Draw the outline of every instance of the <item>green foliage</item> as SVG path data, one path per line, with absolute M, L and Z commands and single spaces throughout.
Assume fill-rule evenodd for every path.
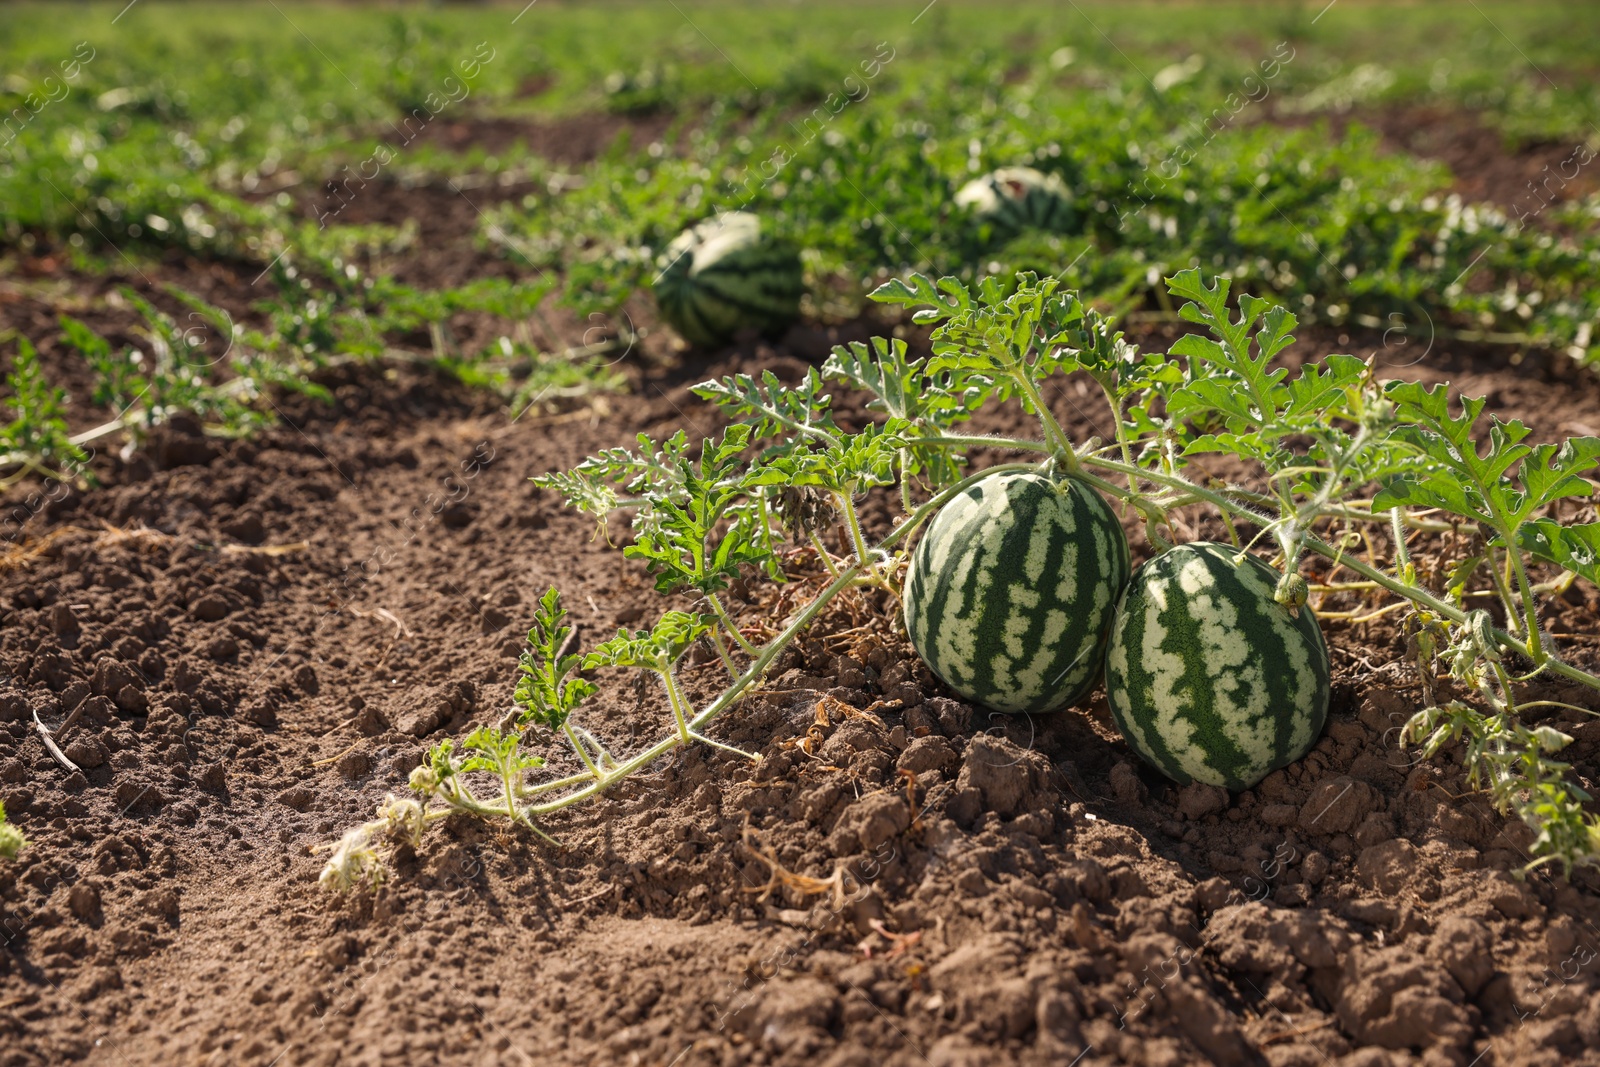
M 145 430 L 168 420 L 175 414 L 185 411 L 213 422 L 218 433 L 234 436 L 242 435 L 272 421 L 239 397 L 246 389 L 223 390 L 210 380 L 210 368 L 226 354 L 215 349 L 232 343 L 231 329 L 226 338 L 214 338 L 210 329 L 185 328 L 128 287 L 121 293 L 144 319 L 146 336 L 153 350 L 152 364 L 146 376 L 135 381 L 143 387 L 143 406 L 137 417 Z M 226 315 L 217 314 L 225 323 Z
M 463 757 L 459 762 L 449 761 L 452 775 L 486 771 L 507 779 L 519 779 L 524 772 L 544 766 L 544 758 L 522 754 L 519 737 L 516 733 L 503 734 L 495 728 L 486 726 L 475 729 L 462 741 Z
M 775 457 L 746 479 L 746 486 L 796 487 L 801 489 L 816 487 L 851 496 L 875 486 L 892 485 L 899 480 L 898 463 L 902 450 L 907 447 L 907 424 L 901 419 L 891 419 L 883 425 L 870 425 L 859 433 L 840 437 L 819 446 L 795 448 L 784 455 Z
M 584 661 L 585 670 L 600 667 L 634 667 L 664 674 L 696 641 L 713 630 L 716 620 L 710 616 L 678 611 L 667 611 L 651 629 L 631 631 L 621 629 L 615 637 L 599 645 Z
M 119 354 L 113 352 L 109 343 L 85 324 L 64 314 L 60 320 L 68 344 L 83 356 L 95 373 L 96 381 L 90 396 L 93 403 L 120 411 L 127 409 L 144 390 L 143 380 L 136 374 L 139 363 L 137 355 L 130 348 Z
M 447 739 L 427 751 L 423 765 L 412 771 L 409 783 L 411 789 L 425 798 L 442 802 L 447 810 L 480 816 L 501 815 L 517 820 L 519 804 L 525 795 L 525 775 L 545 765 L 543 757 L 525 752 L 520 732 L 504 732 L 493 726 L 480 726 L 465 736 L 458 747 L 455 739 Z M 485 797 L 478 794 L 465 776 L 474 774 L 492 775 L 495 795 Z M 404 826 L 418 835 L 426 820 L 426 812 L 420 809 L 414 818 L 406 818 Z
M 1518 530 L 1518 547 L 1535 557 L 1577 574 L 1595 584 L 1600 584 L 1600 523 L 1570 524 L 1564 525 L 1550 518 L 1536 518 L 1523 523 Z
M 1168 279 L 1169 293 L 1186 301 L 1179 310 L 1180 318 L 1208 327 L 1216 339 L 1188 333 L 1171 346 L 1172 354 L 1190 357 L 1187 390 L 1205 390 L 1204 399 L 1193 407 L 1223 411 L 1256 427 L 1276 421 L 1279 406 L 1277 393 L 1288 371 L 1269 368 L 1274 358 L 1295 340 L 1290 332 L 1298 324 L 1294 314 L 1263 299 L 1246 294 L 1239 297 L 1239 317 L 1233 320 L 1228 311 L 1229 281 L 1220 278 L 1208 288 L 1197 269 L 1189 269 Z M 1173 396 L 1183 398 L 1185 390 L 1181 389 Z
M 1575 862 L 1592 862 L 1600 852 L 1600 819 L 1586 812 L 1583 805 L 1591 799 L 1587 793 L 1563 778 L 1571 766 L 1549 757 L 1571 743 L 1572 737 L 1548 726 L 1528 727 L 1506 712 L 1488 715 L 1460 701 L 1453 701 L 1444 707 L 1430 707 L 1414 715 L 1404 727 L 1403 740 L 1421 745 L 1423 757 L 1433 757 L 1447 745 L 1465 741 L 1464 754 L 1471 785 L 1486 789 L 1499 811 L 1516 814 L 1536 832 L 1531 851 L 1538 857 L 1533 866 L 1556 861 L 1569 875 Z
M 567 613 L 561 604 L 559 590 L 552 586 L 539 600 L 533 625 L 528 634 L 529 651 L 523 653 L 519 660 L 520 677 L 512 699 L 522 709 L 517 720 L 522 724 L 536 723 L 554 731 L 562 728 L 576 707 L 597 691 L 594 684 L 579 677 L 569 677 L 584 657 L 579 653 L 566 651 L 575 629 L 566 623 Z
M 873 338 L 870 343 L 855 342 L 835 347 L 821 369 L 824 378 L 841 381 L 873 397 L 867 404 L 868 410 L 882 412 L 910 438 L 942 434 L 975 415 L 983 403 L 986 391 L 978 385 L 956 386 L 953 372 L 930 373 L 927 359 L 908 360 L 905 341 Z M 949 485 L 959 478 L 963 460 L 945 450 L 913 444 L 908 447 L 907 475 L 926 474 L 934 486 Z
M 1212 335 L 1186 334 L 1171 346 L 1171 355 L 1186 357 L 1181 384 L 1159 393 L 1170 421 L 1167 425 L 1183 443 L 1183 454 L 1230 453 L 1262 464 L 1271 475 L 1283 506 L 1293 511 L 1296 529 L 1305 530 L 1321 514 L 1321 507 L 1396 467 L 1401 458 L 1389 438 L 1390 412 L 1376 401 L 1376 387 L 1370 365 L 1350 355 L 1335 354 L 1304 365 L 1295 377 L 1273 362 L 1294 341 L 1295 315 L 1248 294 L 1240 296 L 1238 318 L 1231 317 L 1228 306 L 1229 282 L 1224 278 L 1207 287 L 1197 270 L 1187 270 L 1168 279 L 1172 295 L 1185 299 L 1179 316 L 1206 327 Z
M 35 349 L 26 338 L 21 338 L 12 369 L 5 379 L 11 393 L 5 403 L 12 416 L 0 430 L 0 448 L 16 461 L 26 461 L 41 469 L 79 465 L 87 461 L 87 453 L 72 440 L 64 417 L 67 400 L 65 391 L 50 384 L 40 366 Z
M 760 380 L 742 373 L 699 384 L 693 388 L 694 394 L 719 406 L 732 417 L 749 426 L 753 443 L 793 435 L 799 440 L 834 441 L 840 433 L 829 412 L 832 397 L 824 391 L 822 376 L 812 367 L 795 386 L 785 386 L 770 369 L 763 371 Z
M 0 858 L 14 859 L 22 849 L 28 845 L 27 839 L 16 826 L 7 821 L 3 803 L 0 803 Z
M 925 359 L 907 360 L 907 345 L 903 340 L 875 337 L 869 343 L 857 342 L 835 346 L 821 369 L 823 377 L 841 381 L 870 395 L 868 410 L 882 412 L 912 428 L 923 430 L 947 429 L 972 417 L 981 407 L 981 391 L 974 387 L 958 390 L 952 387 L 951 375 L 930 373 Z
M 742 485 L 743 453 L 751 438 L 749 426 L 730 426 L 718 441 L 707 438 L 701 444 L 699 461 L 689 461 L 686 437 L 681 431 L 665 443 L 657 457 L 668 477 L 652 482 L 633 481 L 629 489 L 640 493 L 643 503 L 634 521 L 634 543 L 623 550 L 627 558 L 644 560 L 661 593 L 687 586 L 708 594 L 722 589 L 738 576 L 743 565 L 760 563 L 770 555 L 755 527 L 755 519 L 749 511 L 735 512 L 733 507 L 746 493 Z
M 294 278 L 274 316 L 274 331 L 299 357 L 381 351 L 411 323 L 432 323 L 455 300 L 516 321 L 543 287 L 581 313 L 618 308 L 653 276 L 653 258 L 685 224 L 718 208 L 755 210 L 804 246 L 817 299 L 849 305 L 879 272 L 1009 278 L 1015 271 L 1057 272 L 1092 300 L 1164 295 L 1159 279 L 1180 265 L 1230 270 L 1239 282 L 1317 322 L 1385 324 L 1396 308 L 1426 310 L 1441 327 L 1525 335 L 1585 358 L 1597 310 L 1597 244 L 1582 204 L 1548 204 L 1534 189 L 1503 209 L 1470 205 L 1450 196 L 1445 171 L 1392 155 L 1358 122 L 1336 137 L 1322 118 L 1403 101 L 1484 114 L 1511 138 L 1574 145 L 1543 180 L 1562 187 L 1593 161 L 1582 141 L 1600 118 L 1600 99 L 1581 75 L 1596 14 L 1552 4 L 1485 5 L 1463 16 L 1434 7 L 1269 25 L 1250 6 L 1222 5 L 1152 20 L 1131 9 L 1026 3 L 997 23 L 978 5 L 947 1 L 919 22 L 916 48 L 861 40 L 859 13 L 846 5 L 760 5 L 718 12 L 718 42 L 741 62 L 729 65 L 670 8 L 540 10 L 539 41 L 499 49 L 505 22 L 496 14 L 310 9 L 292 26 L 269 7 L 250 13 L 201 5 L 191 20 L 135 9 L 118 19 L 119 48 L 84 48 L 48 5 L 14 4 L 0 102 L 29 121 L 0 135 L 0 234 L 36 233 L 134 256 L 170 248 L 267 267 L 292 248 Z M 416 241 L 415 228 L 348 225 L 342 204 L 395 179 L 463 190 L 501 184 L 533 191 L 483 211 L 479 240 L 539 280 L 472 283 L 450 296 L 383 289 L 384 259 Z M 451 151 L 407 126 L 419 102 L 439 101 L 448 77 L 471 91 L 443 108 L 522 122 L 603 111 L 695 115 L 693 135 L 672 127 L 650 145 L 632 127 L 584 167 L 561 166 L 517 146 Z M 950 201 L 971 175 L 1018 164 L 1061 178 L 1070 194 L 1074 232 L 995 239 L 962 224 Z M 1286 130 L 1245 113 L 1199 141 L 1192 122 L 1237 95 L 1246 72 L 1271 96 L 1244 105 L 1313 119 L 1310 128 Z M 313 206 L 320 222 L 270 191 L 290 172 L 343 183 Z M 64 93 L 33 114 L 21 102 L 71 61 Z M 1208 61 L 1154 87 L 1139 71 L 1167 67 L 1176 49 Z M 1107 33 L 1084 36 L 1085 13 Z M 520 89 L 532 80 L 546 87 L 531 100 Z
M 1401 506 L 1437 507 L 1486 525 L 1501 534 L 1507 544 L 1516 544 L 1518 529 L 1539 510 L 1560 499 L 1592 496 L 1595 484 L 1583 476 L 1600 464 L 1600 437 L 1574 437 L 1560 445 L 1524 443 L 1530 431 L 1519 421 L 1504 421 L 1490 414 L 1486 449 L 1477 425 L 1486 403 L 1484 398 L 1462 397 L 1462 414 L 1451 414 L 1447 387 L 1395 382 L 1386 391 L 1403 423 L 1394 432 L 1433 462 L 1393 477 L 1374 501 L 1374 509 Z
M 226 313 L 176 289 L 170 293 L 193 310 L 185 326 L 129 288 L 121 293 L 140 315 L 150 355 L 130 346 L 118 354 L 102 336 L 80 321 L 64 315 L 60 319 L 66 343 L 83 357 L 96 375 L 89 399 L 112 410 L 114 419 L 75 439 L 86 443 L 125 430 L 138 442 L 153 428 L 184 412 L 207 420 L 207 431 L 224 436 L 243 436 L 273 421 L 255 405 L 265 388 L 277 387 L 330 401 L 328 390 L 306 378 L 297 367 L 268 358 L 257 349 L 233 350 L 243 331 L 235 330 Z M 4 432 L 2 464 L 51 474 L 84 463 L 88 454 L 69 436 L 64 417 L 67 394 L 45 382 L 32 346 L 25 340 L 9 381 L 18 416 Z
M 384 358 L 430 335 L 436 364 L 466 382 L 503 393 L 514 411 L 622 385 L 607 364 L 583 354 L 539 352 L 528 329 L 556 300 L 581 313 L 618 310 L 652 278 L 656 256 L 684 224 L 718 209 L 746 208 L 806 249 L 807 274 L 821 318 L 857 313 L 860 292 L 886 276 L 922 272 L 879 291 L 887 303 L 922 304 L 917 321 L 952 320 L 948 351 L 918 369 L 881 355 L 845 358 L 823 380 L 874 388 L 855 372 L 898 374 L 883 402 L 919 434 L 1007 393 L 1033 300 L 1070 312 L 1038 283 L 1014 285 L 1016 272 L 1052 275 L 1091 305 L 1167 304 L 1161 278 L 1179 265 L 1229 270 L 1237 288 L 1292 309 L 1301 322 L 1387 326 L 1398 307 L 1409 329 L 1457 330 L 1561 348 L 1586 361 L 1600 308 L 1600 242 L 1583 203 L 1547 203 L 1534 192 L 1505 209 L 1468 204 L 1448 194 L 1444 170 L 1383 152 L 1373 132 L 1237 121 L 1198 144 L 1187 121 L 1239 90 L 1237 70 L 1264 71 L 1274 110 L 1315 117 L 1383 101 L 1424 99 L 1487 113 L 1513 137 L 1586 137 L 1600 106 L 1581 78 L 1542 77 L 1581 64 L 1568 10 L 1521 7 L 1507 24 L 1523 39 L 1478 39 L 1459 19 L 1420 9 L 1374 23 L 1350 12 L 1317 24 L 1317 54 L 1223 30 L 1260 21 L 1248 8 L 1148 20 L 1105 9 L 1118 45 L 1082 38 L 1079 12 L 1025 3 L 1026 45 L 970 4 L 950 3 L 930 12 L 916 49 L 860 42 L 855 12 L 830 4 L 803 13 L 769 5 L 719 13 L 721 32 L 759 77 L 755 85 L 683 29 L 681 12 L 629 5 L 629 45 L 605 31 L 616 14 L 578 8 L 541 12 L 539 43 L 494 52 L 503 26 L 487 11 L 439 21 L 421 12 L 308 11 L 322 56 L 273 11 L 176 21 L 136 8 L 117 21 L 124 47 L 93 52 L 43 7 L 21 4 L 1 52 L 14 76 L 0 95 L 16 106 L 47 77 L 64 78 L 65 93 L 0 137 L 0 233 L 132 261 L 166 250 L 260 268 L 266 329 L 241 334 L 240 364 L 214 362 L 229 339 L 196 301 L 178 324 L 147 321 L 151 349 L 115 355 L 64 325 L 96 368 L 95 402 L 154 414 L 193 409 L 218 433 L 246 433 L 263 421 L 250 396 L 269 386 L 315 391 L 305 372 L 330 360 Z M 349 225 L 341 206 L 392 181 L 457 189 L 522 186 L 530 192 L 481 211 L 478 244 L 513 263 L 516 275 L 432 290 L 394 281 L 392 259 L 417 244 L 417 226 Z M 453 152 L 394 125 L 449 78 L 470 86 L 473 114 L 527 121 L 603 110 L 695 113 L 693 133 L 674 127 L 647 145 L 629 129 L 589 164 L 562 166 L 516 147 Z M 1065 183 L 1074 232 L 986 236 L 958 218 L 951 197 L 975 173 L 1024 164 Z M 1167 371 L 1159 357 L 1128 365 L 1105 318 L 1086 308 L 1054 370 L 1087 369 L 1116 402 Z M 457 315 L 494 316 L 516 352 L 459 352 L 449 327 Z M 331 177 L 344 184 L 307 219 L 288 193 L 269 193 L 288 174 Z M 936 487 L 959 476 L 959 461 L 913 444 L 904 462 Z M 1131 66 L 1162 68 L 1178 46 L 1209 61 L 1155 88 Z M 1450 66 L 1421 72 L 1400 42 L 1424 42 Z M 820 397 L 768 391 L 766 398 L 826 419 Z M 1350 479 L 1377 473 L 1387 457 L 1362 445 Z M 1296 409 L 1312 417 L 1331 382 L 1307 382 Z M 1159 424 L 1131 401 L 1120 408 L 1139 434 Z M 1593 162 L 1576 141 L 1558 182 Z M 1276 443 L 1257 440 L 1253 458 L 1275 463 Z M 1062 352 L 1034 351 L 1042 377 Z M 549 86 L 534 100 L 518 95 L 530 78 Z M 781 437 L 775 421 L 756 430 L 767 445 Z

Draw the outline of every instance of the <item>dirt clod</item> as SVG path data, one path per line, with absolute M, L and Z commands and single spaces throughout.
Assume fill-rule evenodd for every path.
M 836 824 L 829 840 L 830 847 L 837 856 L 859 851 L 873 851 L 909 828 L 912 815 L 903 796 L 879 793 L 865 797 L 846 808 Z
M 1364 882 L 1385 895 L 1394 895 L 1406 886 L 1417 873 L 1417 850 L 1408 840 L 1398 839 L 1373 845 L 1362 851 L 1357 862 L 1357 870 Z

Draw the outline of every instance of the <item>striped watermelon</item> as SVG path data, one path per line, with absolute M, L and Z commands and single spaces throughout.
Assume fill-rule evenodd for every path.
M 684 232 L 671 243 L 659 261 L 662 269 L 652 288 L 663 317 L 691 344 L 707 346 L 727 341 L 744 328 L 769 334 L 781 331 L 797 318 L 804 283 L 799 253 L 792 245 L 763 234 L 761 220 L 749 212 L 730 212 L 702 222 Z
M 1198 542 L 1178 546 L 1140 566 L 1123 594 L 1112 626 L 1105 685 L 1112 713 L 1128 743 L 1151 764 L 1179 783 L 1201 782 L 1241 791 L 1303 756 L 1317 740 L 1325 724 L 1329 704 L 1330 668 L 1326 644 L 1311 610 L 1275 600 L 1280 574 L 1262 561 L 1225 544 Z
M 1070 191 L 1058 176 L 1027 167 L 1002 168 L 968 183 L 955 196 L 956 205 L 971 209 L 978 220 L 992 224 L 999 234 L 1013 234 L 1029 228 L 1061 233 L 1069 228 L 1074 217 Z
M 1074 478 L 1056 480 L 1038 471 L 1001 471 L 977 482 L 939 510 L 914 552 L 902 595 L 909 638 L 925 662 L 952 690 L 985 707 L 1003 712 L 1039 712 L 1060 709 L 1081 699 L 1098 678 L 1117 596 L 1128 579 L 1130 567 L 1128 544 L 1116 516 L 1093 488 Z

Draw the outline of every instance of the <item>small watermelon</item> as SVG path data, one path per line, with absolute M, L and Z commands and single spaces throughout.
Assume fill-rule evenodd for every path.
M 914 551 L 902 598 L 909 637 L 926 664 L 954 691 L 984 707 L 1003 712 L 1040 712 L 1060 709 L 1080 700 L 1097 681 L 1117 597 L 1130 573 L 1129 549 L 1121 525 L 1099 493 L 1081 480 L 1013 470 L 996 473 L 975 483 L 940 509 Z
M 998 234 L 1011 235 L 1030 228 L 1061 233 L 1071 226 L 1074 216 L 1070 191 L 1058 176 L 1027 167 L 1006 167 L 969 182 L 956 194 L 955 201 L 958 206 L 969 208 L 980 222 L 990 223 Z
M 1177 546 L 1138 567 L 1124 593 L 1112 626 L 1106 669 L 1106 688 L 1110 709 L 1128 743 L 1151 764 L 1179 783 L 1200 782 L 1242 791 L 1303 756 L 1319 738 L 1326 720 L 1331 686 L 1327 647 L 1311 609 L 1278 602 L 1279 573 L 1262 561 L 1225 544 L 1198 542 Z
M 707 346 L 725 342 L 745 328 L 767 334 L 779 333 L 798 317 L 803 283 L 801 259 L 794 246 L 763 233 L 760 217 L 746 212 L 728 212 L 702 222 L 684 232 L 670 244 L 660 259 L 661 271 L 652 288 L 663 317 L 691 344 Z

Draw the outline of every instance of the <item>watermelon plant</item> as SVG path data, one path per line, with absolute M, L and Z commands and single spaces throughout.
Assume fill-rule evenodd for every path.
M 804 289 L 800 256 L 796 247 L 764 230 L 761 218 L 748 212 L 735 211 L 721 214 L 689 228 L 670 244 L 661 257 L 661 270 L 652 287 L 663 317 L 692 345 L 710 345 L 729 340 L 742 329 L 751 329 L 764 334 L 779 333 L 797 318 Z
M 16 826 L 8 822 L 3 803 L 0 803 L 0 858 L 14 859 L 23 848 L 27 846 L 28 841 Z
M 1028 229 L 1056 232 L 1069 230 L 1075 217 L 1070 191 L 1059 176 L 1045 173 L 1031 167 L 1015 166 L 1001 168 L 965 184 L 956 194 L 954 200 L 957 206 L 968 209 L 979 223 L 986 225 L 995 238 L 1003 240 Z
M 1132 747 L 1174 777 L 1245 787 L 1305 751 L 1327 714 L 1328 665 L 1318 624 L 1405 610 L 1428 693 L 1448 673 L 1455 698 L 1417 712 L 1404 733 L 1429 755 L 1463 737 L 1469 766 L 1500 808 L 1534 827 L 1534 865 L 1600 862 L 1600 823 L 1554 756 L 1571 738 L 1522 716 L 1556 702 L 1529 697 L 1529 685 L 1546 676 L 1600 690 L 1600 678 L 1568 662 L 1539 624 L 1539 598 L 1575 579 L 1600 580 L 1600 524 L 1558 521 L 1558 502 L 1592 493 L 1600 438 L 1528 446 L 1523 425 L 1484 416 L 1482 399 L 1451 407 L 1445 387 L 1380 381 L 1369 363 L 1343 354 L 1304 363 L 1292 376 L 1276 359 L 1293 342 L 1294 314 L 1247 293 L 1232 306 L 1229 282 L 1186 269 L 1165 280 L 1183 318 L 1198 327 L 1163 354 L 1143 352 L 1060 280 L 1023 273 L 1010 283 L 915 276 L 881 285 L 871 297 L 931 327 L 931 355 L 913 359 L 902 339 L 845 345 L 795 383 L 737 374 L 696 387 L 732 424 L 694 449 L 684 433 L 597 455 L 572 470 L 534 478 L 603 524 L 626 510 L 634 537 L 625 554 L 644 562 L 662 593 L 679 599 L 651 628 L 620 632 L 581 659 L 582 670 L 626 666 L 656 679 L 671 726 L 660 740 L 631 755 L 615 754 L 573 720 L 597 684 L 582 676 L 553 591 L 542 601 L 514 710 L 499 725 L 435 747 L 411 778 L 412 798 L 392 798 L 335 846 L 322 882 L 337 889 L 381 878 L 387 840 L 418 841 L 427 824 L 461 814 L 534 826 L 686 745 L 710 742 L 709 725 L 751 691 L 829 603 L 852 589 L 904 595 L 908 628 L 952 687 L 997 706 L 1050 708 L 1082 694 L 1078 655 L 1102 641 L 1098 622 L 1127 564 L 1107 522 L 1103 495 L 1142 524 L 1152 558 L 1132 581 L 1111 626 L 1108 693 Z M 1080 375 L 1104 395 L 1113 437 L 1073 441 L 1043 399 L 1065 376 Z M 737 579 L 791 580 L 795 553 L 813 554 L 824 578 L 807 578 L 773 618 L 741 618 L 719 595 Z M 1020 598 L 1036 548 L 1054 575 L 1089 587 L 1058 594 L 1084 616 L 1054 642 L 1045 598 Z M 724 662 L 729 685 L 696 708 L 677 679 L 679 660 L 701 640 Z M 962 432 L 977 413 L 1012 400 L 1039 420 L 1038 440 Z M 1407 540 L 1446 534 L 1463 556 L 1432 578 L 1413 563 Z M 871 393 L 870 420 L 852 432 L 835 421 L 830 382 Z M 858 508 L 874 492 L 897 503 L 896 519 L 873 545 Z M 1001 648 L 1008 627 L 1027 666 L 1000 670 L 967 650 Z M 1032 524 L 1028 540 L 987 517 L 978 490 Z M 1208 473 L 1208 456 L 1245 462 L 1256 474 L 1234 481 Z M 548 771 L 546 739 L 576 755 L 574 774 Z M 1227 543 L 1177 543 L 1195 523 L 1213 523 Z M 1093 569 L 1083 561 L 1081 530 L 1108 539 Z M 1023 457 L 971 471 L 976 448 Z M 959 628 L 943 647 L 933 613 L 942 605 Z M 895 612 L 879 599 L 880 627 L 893 627 Z M 1359 597 L 1392 599 L 1339 609 Z
M 21 338 L 6 383 L 12 394 L 4 401 L 12 416 L 0 430 L 0 469 L 10 470 L 8 476 L 0 479 L 0 487 L 7 487 L 32 474 L 59 478 L 61 469 L 78 468 L 89 458 L 82 442 L 71 435 L 64 417 L 68 399 L 65 392 L 48 381 L 39 363 L 36 351 L 27 338 Z

